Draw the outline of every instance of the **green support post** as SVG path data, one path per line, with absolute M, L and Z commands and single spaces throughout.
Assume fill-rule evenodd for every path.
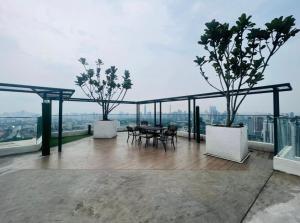
M 44 101 L 42 104 L 42 156 L 46 156 L 50 155 L 50 148 L 51 130 L 51 105 L 48 101 Z
M 196 106 L 195 122 L 196 132 L 196 137 L 197 143 L 200 143 L 200 111 L 199 106 Z

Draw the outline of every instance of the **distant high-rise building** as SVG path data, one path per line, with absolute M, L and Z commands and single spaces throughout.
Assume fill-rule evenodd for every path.
M 146 105 L 144 105 L 144 115 L 148 114 L 147 113 Z
M 262 129 L 263 142 L 272 143 L 274 143 L 274 129 L 273 120 L 271 118 L 267 117 L 263 122 L 263 131 Z
M 216 121 L 218 117 L 218 112 L 215 106 L 210 106 L 209 109 L 210 122 L 213 123 L 215 123 L 215 119 Z
M 248 129 L 248 133 L 249 135 L 253 135 L 254 133 L 254 122 L 252 117 L 248 117 L 247 122 Z
M 255 134 L 258 134 L 262 132 L 263 128 L 264 117 L 263 117 L 257 116 L 259 117 L 255 117 L 254 120 L 254 130 Z

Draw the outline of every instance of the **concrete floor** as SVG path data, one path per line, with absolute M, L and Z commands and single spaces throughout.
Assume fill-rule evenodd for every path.
M 265 206 L 267 211 L 270 203 L 282 202 L 277 194 L 290 195 L 287 199 L 291 201 L 291 193 L 295 197 L 299 190 L 295 190 L 299 178 L 276 173 L 270 178 L 273 172 L 271 156 L 258 152 L 252 152 L 250 158 L 245 164 L 237 165 L 211 158 L 207 160 L 203 154 L 204 145 L 195 146 L 196 143 L 179 138 L 177 151 L 168 150 L 166 155 L 161 148 L 156 149 L 148 148 L 136 148 L 135 145 L 127 144 L 123 134 L 114 139 L 94 142 L 91 138 L 82 140 L 64 145 L 64 151 L 61 156 L 54 151 L 50 158 L 44 159 L 35 154 L 12 157 L 0 158 L 0 223 L 13 222 L 73 222 L 164 222 L 239 222 L 243 219 L 254 201 L 253 206 L 245 220 L 250 222 L 268 218 L 265 212 L 260 214 Z M 292 179 L 292 186 L 287 188 L 280 182 L 287 182 Z M 269 178 L 266 189 L 259 196 L 255 203 L 256 198 Z M 265 203 L 269 198 L 268 190 L 272 191 L 273 200 Z M 115 145 L 115 149 L 109 152 L 109 144 Z M 188 160 L 192 158 L 192 164 L 188 166 Z M 278 194 L 274 192 L 274 188 L 278 190 Z M 299 205 L 296 200 L 293 204 Z M 113 165 L 118 165 L 117 170 Z M 158 164 L 159 169 L 155 168 Z
M 288 223 L 296 223 L 300 222 L 300 177 L 287 174 L 280 172 L 275 171 L 261 193 L 246 217 L 245 222 L 262 223 L 266 222 L 279 223 L 285 222 Z

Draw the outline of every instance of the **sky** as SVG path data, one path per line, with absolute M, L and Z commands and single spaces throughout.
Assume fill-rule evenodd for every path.
M 213 0 L 187 0 L 158 1 L 152 0 L 109 0 L 105 1 L 97 0 L 53 0 L 49 1 L 19 0 L 0 0 L 0 82 L 68 88 L 75 89 L 75 97 L 85 97 L 80 89 L 74 84 L 75 76 L 83 71 L 78 59 L 85 56 L 91 65 L 98 57 L 104 61 L 104 68 L 113 65 L 118 66 L 120 75 L 126 68 L 130 71 L 133 83 L 133 87 L 126 96 L 125 100 L 140 100 L 209 92 L 214 91 L 202 78 L 197 67 L 193 61 L 196 55 L 201 55 L 205 52 L 197 43 L 205 27 L 205 23 L 214 19 L 232 24 L 243 12 L 253 16 L 252 20 L 259 26 L 263 26 L 267 22 L 276 17 L 293 15 L 296 19 L 296 26 L 300 28 L 300 1 L 294 0 L 254 0 L 250 1 L 236 0 L 229 1 Z M 299 97 L 300 93 L 300 74 L 299 70 L 300 34 L 291 40 L 272 58 L 265 74 L 265 79 L 260 85 L 274 84 L 290 82 L 293 88 L 292 92 L 282 93 L 280 97 L 280 106 L 281 112 L 291 112 L 300 113 Z M 25 94 L 0 92 L 0 113 L 24 110 L 30 112 L 41 113 L 41 100 L 38 96 Z M 248 96 L 238 112 L 247 114 L 272 112 L 272 95 Z M 100 112 L 100 108 L 95 104 L 91 104 L 75 102 L 64 102 L 64 112 L 90 113 Z M 202 112 L 210 106 L 215 106 L 221 111 L 225 111 L 225 100 L 221 98 L 200 101 L 196 102 Z M 171 103 L 172 111 L 177 109 L 186 110 L 187 106 L 186 102 Z M 135 106 L 119 106 L 115 112 L 122 111 L 135 112 Z M 163 107 L 163 111 L 169 111 L 171 105 L 166 103 Z M 153 105 L 149 105 L 146 110 L 151 110 Z M 54 104 L 54 113 L 58 110 Z

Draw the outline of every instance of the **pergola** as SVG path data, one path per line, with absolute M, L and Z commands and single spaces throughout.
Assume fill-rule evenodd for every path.
M 73 98 L 72 96 L 75 90 L 71 89 L 54 88 L 37 86 L 24 85 L 14 84 L 0 83 L 0 91 L 18 92 L 25 93 L 34 93 L 39 95 L 43 100 L 42 119 L 43 117 L 43 136 L 49 134 L 45 129 L 49 129 L 50 124 L 50 135 L 51 133 L 51 101 L 55 100 L 59 102 L 59 112 L 58 135 L 58 151 L 61 152 L 62 146 L 62 114 L 63 116 L 62 107 L 63 101 L 84 102 L 90 102 L 95 103 L 96 101 L 92 99 L 82 98 Z M 162 124 L 162 103 L 166 102 L 187 101 L 188 113 L 188 136 L 191 140 L 191 129 L 192 125 L 191 120 L 191 100 L 193 103 L 193 115 L 194 137 L 200 133 L 195 131 L 200 128 L 195 128 L 197 124 L 196 121 L 197 117 L 196 116 L 197 111 L 196 104 L 196 100 L 223 97 L 225 96 L 220 92 L 211 92 L 209 93 L 196 94 L 172 97 L 155 99 L 136 101 L 122 101 L 121 104 L 131 104 L 136 105 L 136 124 L 140 125 L 140 105 L 147 104 L 154 104 L 154 124 L 157 124 L 157 102 L 159 105 L 159 123 Z M 290 83 L 284 83 L 282 84 L 268 85 L 250 88 L 245 88 L 238 90 L 232 90 L 228 93 L 231 95 L 236 94 L 241 96 L 247 94 L 251 95 L 262 94 L 273 94 L 273 106 L 274 128 L 274 150 L 275 156 L 278 152 L 278 127 L 277 120 L 280 115 L 279 97 L 279 93 L 292 90 Z M 49 143 L 43 137 L 42 150 L 42 155 L 50 155 Z M 115 102 L 114 100 L 109 102 Z
M 61 152 L 62 146 L 62 121 L 63 109 L 62 107 L 63 101 L 70 99 L 76 90 L 72 89 L 55 88 L 49 87 L 34 86 L 28 85 L 12 84 L 4 83 L 0 83 L 0 91 L 12 92 L 27 93 L 36 94 L 43 99 L 42 108 L 42 136 L 42 155 L 50 155 L 50 145 L 49 143 L 51 135 L 51 100 L 55 100 L 59 101 L 59 107 L 58 140 L 58 151 Z

